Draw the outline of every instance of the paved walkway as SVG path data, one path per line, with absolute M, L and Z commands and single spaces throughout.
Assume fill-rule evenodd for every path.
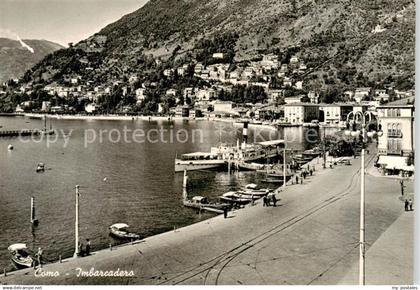
M 260 201 L 254 206 L 233 212 L 226 220 L 221 216 L 183 228 L 148 238 L 139 243 L 96 252 L 88 257 L 68 260 L 61 264 L 57 263 L 45 265 L 44 271 L 58 271 L 59 277 L 35 277 L 32 269 L 17 271 L 0 278 L 0 283 L 15 284 L 228 284 L 295 284 L 299 285 L 318 284 L 334 284 L 341 283 L 358 259 L 360 176 L 360 158 L 352 160 L 352 166 L 340 165 L 322 170 L 322 164 L 317 164 L 315 175 L 306 179 L 303 184 L 287 186 L 285 191 L 278 194 L 280 200 L 277 207 L 263 207 Z M 383 179 L 367 175 L 366 180 L 366 240 L 369 247 L 374 244 L 403 213 L 403 205 L 399 199 L 399 182 L 395 180 Z M 110 271 L 121 270 L 134 271 L 135 277 L 81 277 L 77 275 L 80 270 L 89 271 L 93 266 L 95 270 Z M 385 284 L 394 283 L 396 279 L 387 276 L 379 263 L 374 266 L 377 270 L 378 278 Z M 401 282 L 395 284 L 407 283 L 404 273 L 412 266 L 409 260 L 403 268 L 400 260 L 397 273 L 401 278 Z M 407 190 L 413 190 L 413 183 L 407 182 Z M 413 243 L 407 242 L 407 247 L 413 247 Z M 373 157 L 372 153 L 367 159 Z
M 413 256 L 414 234 L 414 224 L 415 218 L 413 210 L 412 212 L 403 212 L 400 216 L 379 238 L 369 249 L 366 254 L 365 267 L 365 277 L 367 285 L 408 285 L 413 283 L 413 274 L 414 260 Z M 340 282 L 340 284 L 358 284 L 359 266 L 357 261 L 346 275 Z

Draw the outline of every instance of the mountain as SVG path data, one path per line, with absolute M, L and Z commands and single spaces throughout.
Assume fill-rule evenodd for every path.
M 8 80 L 22 77 L 25 72 L 35 64 L 43 59 L 47 55 L 59 49 L 64 48 L 60 45 L 46 40 L 23 40 L 23 43 L 29 46 L 29 48 L 23 46 L 19 41 L 6 38 L 0 38 L 0 84 Z M 31 51 L 33 48 L 33 54 Z
M 289 63 L 291 56 L 296 55 L 310 68 L 306 73 L 292 76 L 294 80 L 303 80 L 305 90 L 329 91 L 336 95 L 359 86 L 381 86 L 391 84 L 400 89 L 411 89 L 414 83 L 415 19 L 415 0 L 357 0 L 160 0 L 151 0 L 140 9 L 103 28 L 100 32 L 66 49 L 50 54 L 25 74 L 21 82 L 34 84 L 65 83 L 68 78 L 76 75 L 84 82 L 106 85 L 124 82 L 135 73 L 142 82 L 149 81 L 168 87 L 168 83 L 162 79 L 164 69 L 200 61 L 207 65 L 215 61 L 211 57 L 213 53 L 222 52 L 227 56 L 221 62 L 235 63 L 234 67 L 255 60 L 261 59 L 263 55 L 271 53 L 277 54 L 282 63 Z

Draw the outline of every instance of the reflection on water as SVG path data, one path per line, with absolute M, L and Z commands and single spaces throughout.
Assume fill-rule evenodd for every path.
M 71 256 L 74 250 L 74 215 L 75 185 L 80 184 L 80 236 L 82 240 L 89 238 L 92 242 L 93 250 L 107 247 L 110 242 L 118 243 L 108 235 L 108 226 L 114 223 L 123 222 L 130 225 L 130 229 L 144 237 L 159 233 L 183 226 L 211 217 L 210 212 L 199 215 L 194 211 L 182 206 L 182 174 L 174 174 L 174 155 L 196 151 L 206 151 L 221 142 L 235 144 L 237 138 L 241 138 L 241 128 L 240 124 L 218 123 L 203 121 L 177 122 L 116 121 L 52 120 L 53 127 L 61 131 L 53 137 L 58 141 L 49 143 L 44 139 L 38 140 L 0 139 L 0 193 L 2 200 L 0 208 L 0 268 L 9 266 L 7 248 L 10 244 L 22 242 L 35 249 L 39 246 L 43 248 L 47 260 L 57 259 L 59 255 Z M 254 172 L 243 172 L 229 175 L 224 172 L 204 171 L 189 173 L 189 196 L 200 195 L 215 198 L 227 191 L 261 179 L 262 175 Z M 140 143 L 119 141 L 115 143 L 107 138 L 84 147 L 86 130 L 117 130 L 121 132 L 126 128 L 132 130 L 141 129 L 147 132 L 152 129 L 158 130 L 163 127 L 167 130 L 163 133 L 166 140 L 180 129 L 184 129 L 181 134 L 189 134 L 194 130 L 200 130 L 203 142 L 180 142 L 174 137 L 174 142 Z M 294 137 L 287 145 L 291 148 L 300 149 L 311 148 L 313 144 L 301 138 L 307 129 L 301 128 L 288 128 L 283 131 L 267 130 L 254 130 L 250 127 L 250 140 L 265 141 L 270 135 L 273 139 Z M 43 127 L 43 121 L 19 117 L 12 118 L 0 117 L 1 130 Z M 30 196 L 35 196 L 37 217 L 40 225 L 32 229 L 30 222 Z M 47 170 L 43 173 L 35 173 L 36 165 L 40 162 L 45 162 Z M 12 152 L 6 148 L 11 143 L 15 148 Z

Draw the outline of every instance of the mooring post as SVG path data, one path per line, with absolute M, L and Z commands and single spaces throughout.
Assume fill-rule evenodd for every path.
M 4 273 L 4 277 L 8 276 L 7 275 L 7 273 L 6 268 L 2 269 L 4 270 L 3 273 Z
M 59 255 L 59 263 L 62 263 L 62 257 L 63 256 Z
M 109 243 L 109 248 L 111 252 L 112 250 L 112 243 Z

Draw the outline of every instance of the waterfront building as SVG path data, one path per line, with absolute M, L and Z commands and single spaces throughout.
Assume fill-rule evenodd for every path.
M 234 110 L 235 105 L 233 102 L 229 101 L 216 101 L 213 106 L 214 107 L 214 111 L 217 112 L 226 113 L 230 113 L 234 112 L 233 108 Z
M 378 158 L 377 163 L 379 164 L 383 174 L 398 174 L 402 175 L 407 174 L 412 174 L 414 171 L 414 141 L 415 137 L 414 110 L 414 105 L 389 104 L 378 107 L 378 125 L 382 131 L 382 135 L 378 136 Z
M 51 107 L 51 102 L 47 101 L 43 101 L 42 103 L 41 110 L 43 112 L 49 112 Z
M 337 124 L 341 122 L 346 120 L 348 114 L 353 111 L 353 106 L 352 104 L 344 103 L 335 103 L 331 104 L 319 104 L 320 114 L 320 118 L 319 120 L 328 124 Z
M 320 105 L 308 103 L 303 103 L 299 102 L 299 103 L 286 104 L 284 107 L 284 115 L 286 122 L 290 123 L 294 125 L 301 125 L 304 123 L 308 123 L 315 120 L 319 120 L 320 113 L 319 106 Z
M 175 116 L 178 117 L 189 117 L 190 115 L 190 107 L 187 105 L 178 105 L 175 109 Z

